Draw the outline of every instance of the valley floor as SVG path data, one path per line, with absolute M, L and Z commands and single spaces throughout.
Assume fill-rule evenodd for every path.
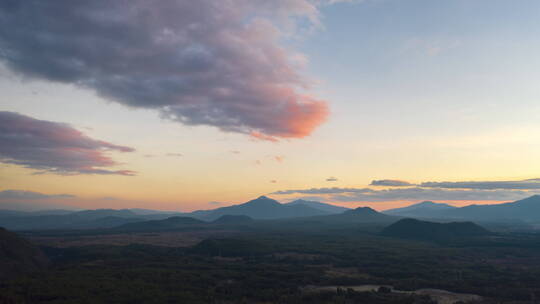
M 458 301 L 480 303 L 530 303 L 532 298 L 540 296 L 540 238 L 536 236 L 510 236 L 460 243 L 446 244 L 394 239 L 356 230 L 314 233 L 274 231 L 244 233 L 227 231 L 215 232 L 205 235 L 195 231 L 166 232 L 126 235 L 77 235 L 26 234 L 40 245 L 53 262 L 47 270 L 25 274 L 0 283 L 0 302 L 5 303 L 436 303 L 449 303 Z M 153 244 L 133 244 L 146 239 L 154 239 Z M 393 292 L 378 288 L 382 285 L 394 286 Z M 376 285 L 368 288 L 364 285 Z

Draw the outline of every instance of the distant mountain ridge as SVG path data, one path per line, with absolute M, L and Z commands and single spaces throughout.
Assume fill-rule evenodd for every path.
M 454 207 L 446 204 L 429 202 L 424 202 L 407 207 L 388 210 L 384 211 L 385 214 L 397 215 L 402 216 L 418 218 L 429 218 L 459 220 L 467 220 L 487 222 L 509 221 L 540 222 L 540 195 L 533 195 L 533 196 L 513 202 L 499 204 L 483 205 L 471 205 L 463 207 Z
M 260 197 L 242 204 L 219 208 L 211 210 L 206 210 L 196 211 L 188 214 L 196 218 L 211 221 L 216 219 L 224 215 L 243 215 L 248 216 L 254 219 L 270 219 L 287 218 L 313 216 L 329 214 L 328 212 L 322 211 L 303 204 L 297 204 L 290 205 L 286 204 L 282 204 L 277 201 L 261 195 Z
M 533 196 L 513 202 L 494 205 L 472 205 L 459 208 L 445 212 L 443 216 L 447 218 L 463 219 L 488 221 L 507 220 L 540 221 L 540 195 L 533 195 Z
M 250 220 L 270 220 L 304 218 L 304 221 L 332 223 L 387 223 L 394 222 L 403 217 L 409 217 L 421 219 L 429 219 L 463 221 L 473 221 L 487 224 L 508 221 L 523 222 L 533 224 L 540 223 L 540 195 L 536 195 L 515 202 L 496 205 L 474 205 L 458 208 L 445 204 L 426 201 L 403 208 L 399 208 L 378 212 L 368 207 L 351 209 L 315 201 L 299 200 L 283 204 L 265 196 L 240 204 L 208 210 L 201 210 L 188 213 L 142 209 L 103 209 L 76 211 L 62 210 L 51 210 L 27 212 L 10 210 L 0 210 L 0 225 L 12 230 L 82 229 L 106 229 L 134 223 L 162 220 L 173 217 L 189 217 L 208 222 L 219 220 L 215 224 L 245 224 Z
M 310 219 L 326 222 L 355 223 L 388 223 L 398 221 L 399 217 L 388 215 L 381 213 L 369 207 L 359 207 L 355 209 L 351 209 L 339 214 L 334 214 L 322 216 L 313 217 Z
M 430 201 L 425 201 L 420 203 L 415 204 L 405 207 L 392 209 L 383 211 L 384 214 L 401 216 L 410 217 L 425 217 L 427 218 L 440 216 L 443 212 L 448 210 L 458 208 L 444 203 L 437 203 Z

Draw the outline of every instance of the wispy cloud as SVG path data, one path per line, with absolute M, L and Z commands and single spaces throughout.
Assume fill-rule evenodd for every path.
M 311 196 L 318 195 L 324 196 L 325 200 L 348 202 L 360 201 L 371 202 L 405 200 L 462 200 L 479 201 L 483 200 L 504 201 L 521 199 L 525 197 L 540 193 L 540 178 L 514 181 L 444 182 L 427 182 L 415 184 L 404 181 L 388 179 L 382 180 L 375 180 L 369 185 L 381 187 L 384 186 L 391 188 L 376 190 L 368 187 L 360 188 L 341 188 L 337 187 L 325 188 L 295 189 L 277 191 L 271 194 L 300 196 L 309 195 Z
M 289 0 L 285 1 L 245 0 L 222 1 L 206 0 L 166 0 L 155 2 L 140 0 L 129 1 L 129 9 L 124 2 L 103 0 L 83 1 L 60 0 L 56 1 L 0 1 L 0 59 L 12 70 L 25 76 L 72 84 L 93 90 L 106 99 L 132 107 L 158 110 L 163 118 L 189 125 L 204 125 L 213 126 L 227 132 L 243 133 L 256 138 L 275 141 L 281 138 L 300 138 L 310 135 L 316 127 L 324 122 L 328 114 L 327 102 L 304 93 L 314 83 L 302 74 L 306 57 L 282 45 L 282 39 L 320 25 L 318 6 L 332 1 Z
M 368 188 L 318 188 L 278 191 L 271 194 L 278 195 L 290 195 L 294 194 L 307 195 L 324 195 L 319 199 L 332 201 L 351 202 L 361 201 L 366 202 L 396 201 L 399 200 L 460 200 L 481 201 L 486 200 L 501 201 L 518 200 L 536 193 L 532 192 L 515 190 L 461 190 L 435 189 L 414 187 L 412 188 L 406 188 L 375 190 Z
M 334 177 L 330 177 L 325 180 L 328 182 L 333 182 L 338 181 L 338 179 Z
M 278 155 L 273 157 L 275 161 L 278 161 L 276 162 L 282 163 L 285 159 L 285 157 L 281 155 Z
M 133 152 L 133 148 L 113 144 L 105 141 L 97 140 L 88 137 L 81 132 L 66 124 L 36 119 L 31 117 L 12 112 L 0 112 L 0 162 L 18 165 L 36 170 L 40 173 L 73 174 L 134 175 L 134 171 L 126 170 L 112 170 L 104 169 L 118 164 L 106 155 L 106 151 Z
M 372 186 L 382 186 L 401 187 L 414 186 L 414 184 L 412 184 L 406 181 L 389 179 L 385 179 L 383 180 L 374 180 L 369 184 Z
M 0 191 L 0 199 L 26 200 L 52 199 L 75 198 L 76 196 L 68 194 L 45 194 L 37 192 L 22 190 L 14 190 L 11 189 L 7 190 Z
M 454 182 L 422 182 L 419 186 L 427 188 L 437 188 L 460 189 L 504 189 L 525 190 L 540 189 L 540 179 L 526 179 L 528 180 L 512 181 L 476 181 Z
M 166 156 L 173 157 L 183 157 L 183 154 L 179 153 L 167 153 Z
M 270 194 L 282 195 L 297 194 L 329 194 L 352 193 L 361 193 L 372 192 L 376 191 L 369 188 L 346 188 L 333 187 L 329 188 L 321 188 L 299 189 L 285 190 L 277 191 Z

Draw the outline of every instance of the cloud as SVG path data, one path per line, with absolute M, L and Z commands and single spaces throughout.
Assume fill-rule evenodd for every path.
M 329 188 L 317 188 L 305 189 L 285 190 L 277 191 L 270 194 L 282 195 L 295 194 L 328 194 L 351 193 L 357 193 L 372 192 L 376 191 L 369 188 L 346 188 L 333 187 Z
M 330 177 L 325 180 L 328 182 L 333 182 L 338 181 L 338 179 L 334 177 Z
M 223 131 L 247 134 L 255 138 L 274 141 L 285 138 L 301 138 L 309 135 L 326 120 L 328 113 L 327 102 L 306 94 L 313 82 L 301 74 L 306 61 L 305 56 L 284 47 L 283 40 L 320 26 L 318 6 L 332 1 L 286 0 L 275 1 L 257 0 L 235 0 L 225 1 L 203 0 L 165 0 L 157 2 L 143 0 L 123 1 L 95 0 L 91 1 L 55 0 L 0 1 L 0 59 L 12 70 L 29 77 L 71 84 L 93 90 L 106 99 L 134 108 L 155 109 L 164 118 L 187 125 L 204 125 L 216 127 Z
M 280 155 L 275 156 L 273 157 L 275 161 L 280 162 L 278 163 L 282 163 L 284 161 L 285 157 Z
M 529 180 L 511 181 L 477 181 L 455 182 L 424 182 L 420 184 L 421 187 L 428 188 L 436 188 L 459 189 L 484 189 L 488 190 L 497 189 L 529 190 L 536 189 L 540 189 L 540 179 L 527 179 Z
M 414 186 L 414 184 L 408 183 L 410 182 L 399 180 L 385 179 L 383 180 L 373 180 L 370 185 L 375 186 L 382 186 L 401 187 Z
M 134 175 L 134 171 L 124 170 L 110 170 L 104 169 L 118 164 L 106 155 L 105 151 L 134 152 L 133 148 L 117 145 L 104 141 L 92 139 L 67 124 L 35 119 L 31 117 L 12 112 L 0 111 L 0 162 L 18 165 L 37 170 L 41 173 L 71 174 Z
M 270 183 L 277 183 L 277 180 L 271 180 Z
M 521 199 L 528 196 L 535 194 L 535 192 L 512 190 L 457 190 L 421 188 L 419 187 L 394 189 L 376 190 L 368 188 L 335 188 L 315 188 L 300 190 L 284 190 L 271 193 L 279 195 L 303 194 L 312 195 L 326 195 L 324 199 L 332 201 L 351 202 L 359 201 L 370 202 L 405 200 L 469 200 L 473 201 L 486 200 L 504 201 Z
M 6 190 L 0 191 L 0 199 L 28 200 L 51 199 L 75 198 L 76 196 L 68 194 L 56 194 L 50 195 L 37 192 L 22 190 L 14 190 L 10 189 Z
M 225 204 L 226 203 L 214 201 L 211 201 L 207 203 L 210 205 L 212 205 L 217 206 Z
M 168 153 L 165 155 L 172 157 L 183 157 L 183 154 L 179 153 Z
M 345 202 L 360 201 L 376 202 L 379 201 L 414 200 L 464 200 L 475 201 L 490 200 L 499 201 L 516 200 L 524 198 L 533 194 L 525 191 L 491 190 L 458 190 L 436 189 L 428 189 L 415 187 L 413 188 L 390 189 L 361 193 L 354 193 L 332 196 L 333 200 Z

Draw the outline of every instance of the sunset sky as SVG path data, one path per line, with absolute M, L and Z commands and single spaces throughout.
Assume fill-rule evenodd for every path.
M 253 0 L 195 1 L 165 0 L 152 4 L 148 1 L 50 1 L 0 1 L 0 209 L 19 204 L 38 210 L 54 207 L 97 208 L 141 208 L 185 211 L 214 208 L 244 202 L 264 194 L 283 202 L 302 197 L 350 207 L 369 206 L 381 210 L 425 200 L 448 202 L 458 205 L 514 201 L 540 192 L 540 2 L 536 0 L 375 0 L 353 1 L 319 0 Z

